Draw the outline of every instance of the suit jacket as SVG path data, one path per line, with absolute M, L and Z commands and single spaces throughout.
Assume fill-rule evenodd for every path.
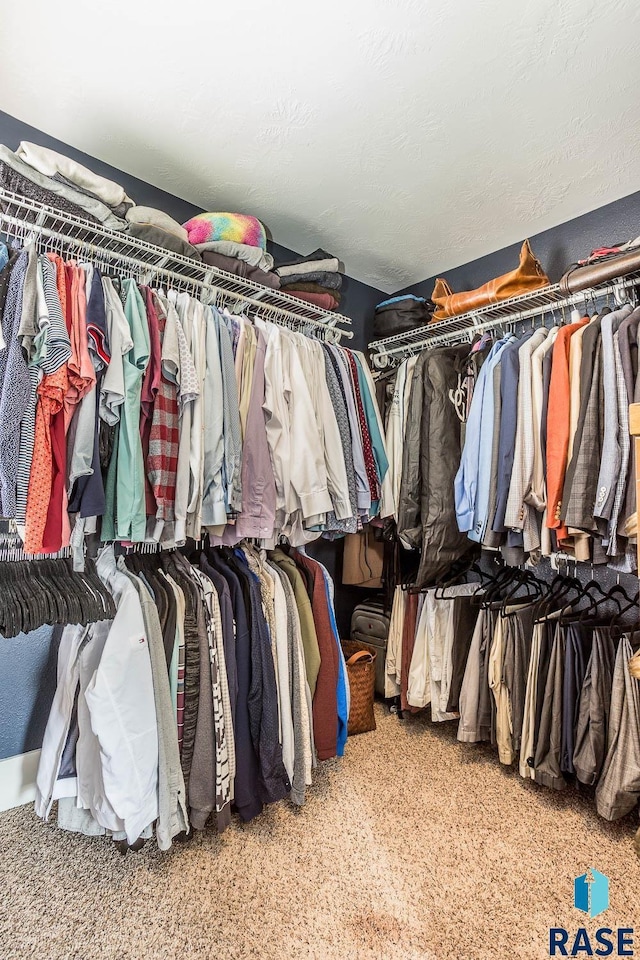
M 560 519 L 562 502 L 562 496 L 566 470 L 570 428 L 570 414 L 569 399 L 570 395 L 569 362 L 570 341 L 572 334 L 589 322 L 585 318 L 575 323 L 569 324 L 559 331 L 553 349 L 553 362 L 549 394 L 547 418 L 547 486 L 548 502 L 547 527 L 556 529 L 558 538 L 563 539 L 569 535 L 563 526 Z
M 619 430 L 618 402 L 613 336 L 621 322 L 631 314 L 631 307 L 627 306 L 604 317 L 601 324 L 602 340 L 604 401 L 604 435 L 600 468 L 598 478 L 598 488 L 594 510 L 594 516 L 609 520 L 612 514 L 621 462 L 621 451 L 618 438 Z
M 635 396 L 636 381 L 638 372 L 638 344 L 637 339 L 640 326 L 640 308 L 636 308 L 630 316 L 622 322 L 618 330 L 620 355 L 625 380 L 628 403 L 634 402 Z M 635 472 L 636 468 L 635 449 L 635 444 L 631 443 L 629 467 L 624 501 L 619 520 L 619 526 L 622 530 L 626 521 L 636 511 L 636 495 Z
M 628 476 L 629 458 L 631 443 L 629 429 L 629 401 L 619 347 L 619 330 L 613 334 L 618 412 L 618 443 L 620 464 L 614 490 L 614 499 L 609 520 L 607 542 L 607 555 L 611 557 L 623 556 L 616 562 L 617 568 L 625 572 L 635 569 L 635 551 L 629 551 L 629 558 L 625 558 L 626 550 L 626 538 L 620 542 L 618 535 L 620 516 L 624 504 Z
M 585 330 L 582 340 L 582 356 L 580 376 L 580 410 L 571 460 L 566 472 L 562 495 L 561 520 L 569 527 L 595 533 L 599 530 L 593 514 L 598 475 L 601 458 L 600 421 L 602 412 L 600 401 L 602 372 L 600 327 L 602 320 L 598 317 L 592 321 Z

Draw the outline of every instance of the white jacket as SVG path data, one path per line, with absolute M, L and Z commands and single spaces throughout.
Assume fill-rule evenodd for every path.
M 57 673 L 57 685 L 44 734 L 36 781 L 36 796 L 34 805 L 36 814 L 43 819 L 48 819 L 53 801 L 65 796 L 75 796 L 77 791 L 76 777 L 57 780 L 70 726 L 76 690 L 79 682 L 79 653 L 82 642 L 87 639 L 91 628 L 78 625 L 68 625 L 63 631 L 58 650 Z
M 157 725 L 150 658 L 140 602 L 136 589 L 126 575 L 116 568 L 113 547 L 106 547 L 97 560 L 97 571 L 114 596 L 118 610 L 108 634 L 100 662 L 86 690 L 86 698 L 93 730 L 100 743 L 100 756 L 105 797 L 117 815 L 122 819 L 129 843 L 133 843 L 158 815 L 158 748 Z

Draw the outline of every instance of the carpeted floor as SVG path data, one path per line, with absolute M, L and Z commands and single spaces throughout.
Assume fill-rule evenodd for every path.
M 349 740 L 346 758 L 325 764 L 304 808 L 298 814 L 286 803 L 270 808 L 254 823 L 244 826 L 236 821 L 220 839 L 210 831 L 161 855 L 151 842 L 139 853 L 121 857 L 108 842 L 65 835 L 52 824 L 41 824 L 27 806 L 0 816 L 0 958 L 51 960 L 232 960 L 236 958 L 344 960 L 471 960 L 548 958 L 549 927 L 640 927 L 640 863 L 632 849 L 636 817 L 611 825 L 597 818 L 591 797 L 571 791 L 559 796 L 522 780 L 499 765 L 491 749 L 457 744 L 454 724 L 433 725 L 422 717 L 400 721 L 378 706 L 378 731 Z M 573 879 L 591 865 L 610 877 L 611 908 L 594 921 L 573 908 Z

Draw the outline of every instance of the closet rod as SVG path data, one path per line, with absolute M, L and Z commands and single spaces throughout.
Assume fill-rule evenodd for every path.
M 267 313 L 274 321 L 322 331 L 326 339 L 337 342 L 342 338 L 353 339 L 353 331 L 341 329 L 337 324 L 351 324 L 350 318 L 314 307 L 289 295 L 235 275 L 123 233 L 111 230 L 0 188 L 0 230 L 8 236 L 25 241 L 34 237 L 43 237 L 67 246 L 76 248 L 100 261 L 123 264 L 140 275 L 145 271 L 144 282 L 148 283 L 158 276 L 175 284 L 231 299 L 249 308 Z
M 409 356 L 431 347 L 473 339 L 475 335 L 497 327 L 508 327 L 531 318 L 538 317 L 606 296 L 619 295 L 622 291 L 640 284 L 640 274 L 634 273 L 612 283 L 589 288 L 569 296 L 560 296 L 560 285 L 556 284 L 530 294 L 526 294 L 470 312 L 427 325 L 428 335 L 423 327 L 370 343 L 371 361 L 375 368 L 382 369 Z M 524 305 L 536 301 L 530 306 Z M 516 309 L 522 303 L 522 309 Z

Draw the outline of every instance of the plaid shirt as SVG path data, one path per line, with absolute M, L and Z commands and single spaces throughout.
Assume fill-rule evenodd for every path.
M 179 441 L 179 422 L 176 384 L 166 377 L 163 368 L 160 383 L 153 409 L 147 465 L 147 473 L 157 505 L 156 518 L 172 522 L 174 518 L 174 509 Z M 161 346 L 163 341 L 166 322 L 166 315 L 160 300 L 154 294 L 154 306 L 157 315 Z

